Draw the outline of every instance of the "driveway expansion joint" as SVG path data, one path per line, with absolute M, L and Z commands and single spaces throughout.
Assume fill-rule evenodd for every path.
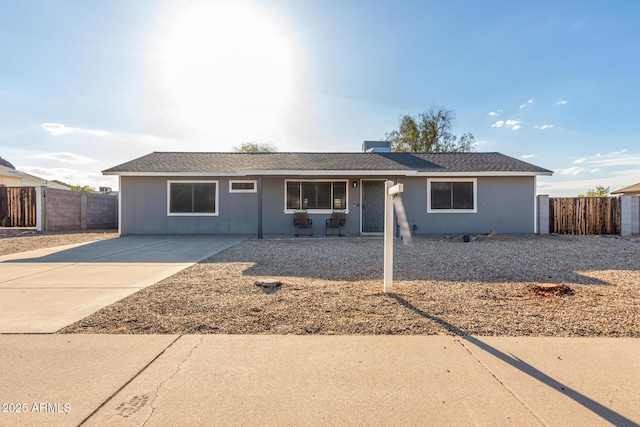
M 537 420 L 544 426 L 549 426 L 549 424 L 528 405 L 524 399 L 502 381 L 495 372 L 494 372 L 474 354 L 470 347 L 466 346 L 464 342 L 466 336 L 460 336 L 454 341 L 458 344 L 464 348 L 480 365 L 486 371 L 508 392 Z

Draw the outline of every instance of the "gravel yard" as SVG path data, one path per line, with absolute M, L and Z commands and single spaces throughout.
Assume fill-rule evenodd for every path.
M 319 239 L 252 239 L 239 244 L 104 309 L 64 329 L 61 333 L 124 333 L 331 334 L 471 334 L 481 336 L 617 336 L 640 337 L 640 239 L 591 236 L 480 236 L 466 244 L 459 238 L 417 238 L 414 247 L 406 247 L 396 241 L 394 294 L 382 293 L 383 241 L 378 239 L 341 238 Z M 546 292 L 546 288 L 535 288 L 540 284 L 565 284 L 564 292 Z M 273 288 L 256 287 L 255 281 L 279 280 L 283 285 Z
M 64 232 L 38 233 L 34 231 L 22 231 L 15 229 L 4 229 L 0 228 L 0 256 L 5 255 L 33 250 L 52 247 L 93 241 L 113 238 L 118 237 L 117 230 L 96 230 L 77 232 Z

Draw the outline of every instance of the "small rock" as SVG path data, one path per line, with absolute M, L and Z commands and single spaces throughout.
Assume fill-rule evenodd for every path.
M 275 280 L 266 280 L 262 281 L 256 281 L 254 285 L 259 286 L 265 288 L 273 288 L 281 286 L 283 284 L 279 281 Z

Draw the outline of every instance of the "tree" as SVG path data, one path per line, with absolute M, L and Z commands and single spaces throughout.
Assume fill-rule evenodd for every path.
M 249 153 L 268 153 L 277 152 L 277 148 L 274 144 L 265 143 L 247 142 L 235 147 L 234 145 L 233 150 L 234 152 Z
M 594 189 L 589 189 L 583 194 L 578 194 L 578 197 L 606 197 L 609 195 L 610 187 L 605 187 L 600 185 L 596 185 Z
M 69 185 L 69 188 L 73 191 L 81 192 L 85 192 L 92 193 L 96 191 L 91 187 L 87 185 L 82 186 L 78 185 Z
M 424 112 L 416 116 L 402 115 L 399 120 L 399 128 L 385 134 L 385 138 L 392 142 L 392 150 L 398 152 L 471 152 L 475 150 L 475 138 L 471 133 L 463 134 L 459 139 L 451 133 L 455 122 L 455 113 L 442 107 L 431 106 Z

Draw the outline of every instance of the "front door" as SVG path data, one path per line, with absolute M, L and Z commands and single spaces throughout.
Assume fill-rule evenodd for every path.
M 362 233 L 383 233 L 384 229 L 384 205 L 385 181 L 381 180 L 362 180 L 362 201 L 361 205 L 362 213 Z

